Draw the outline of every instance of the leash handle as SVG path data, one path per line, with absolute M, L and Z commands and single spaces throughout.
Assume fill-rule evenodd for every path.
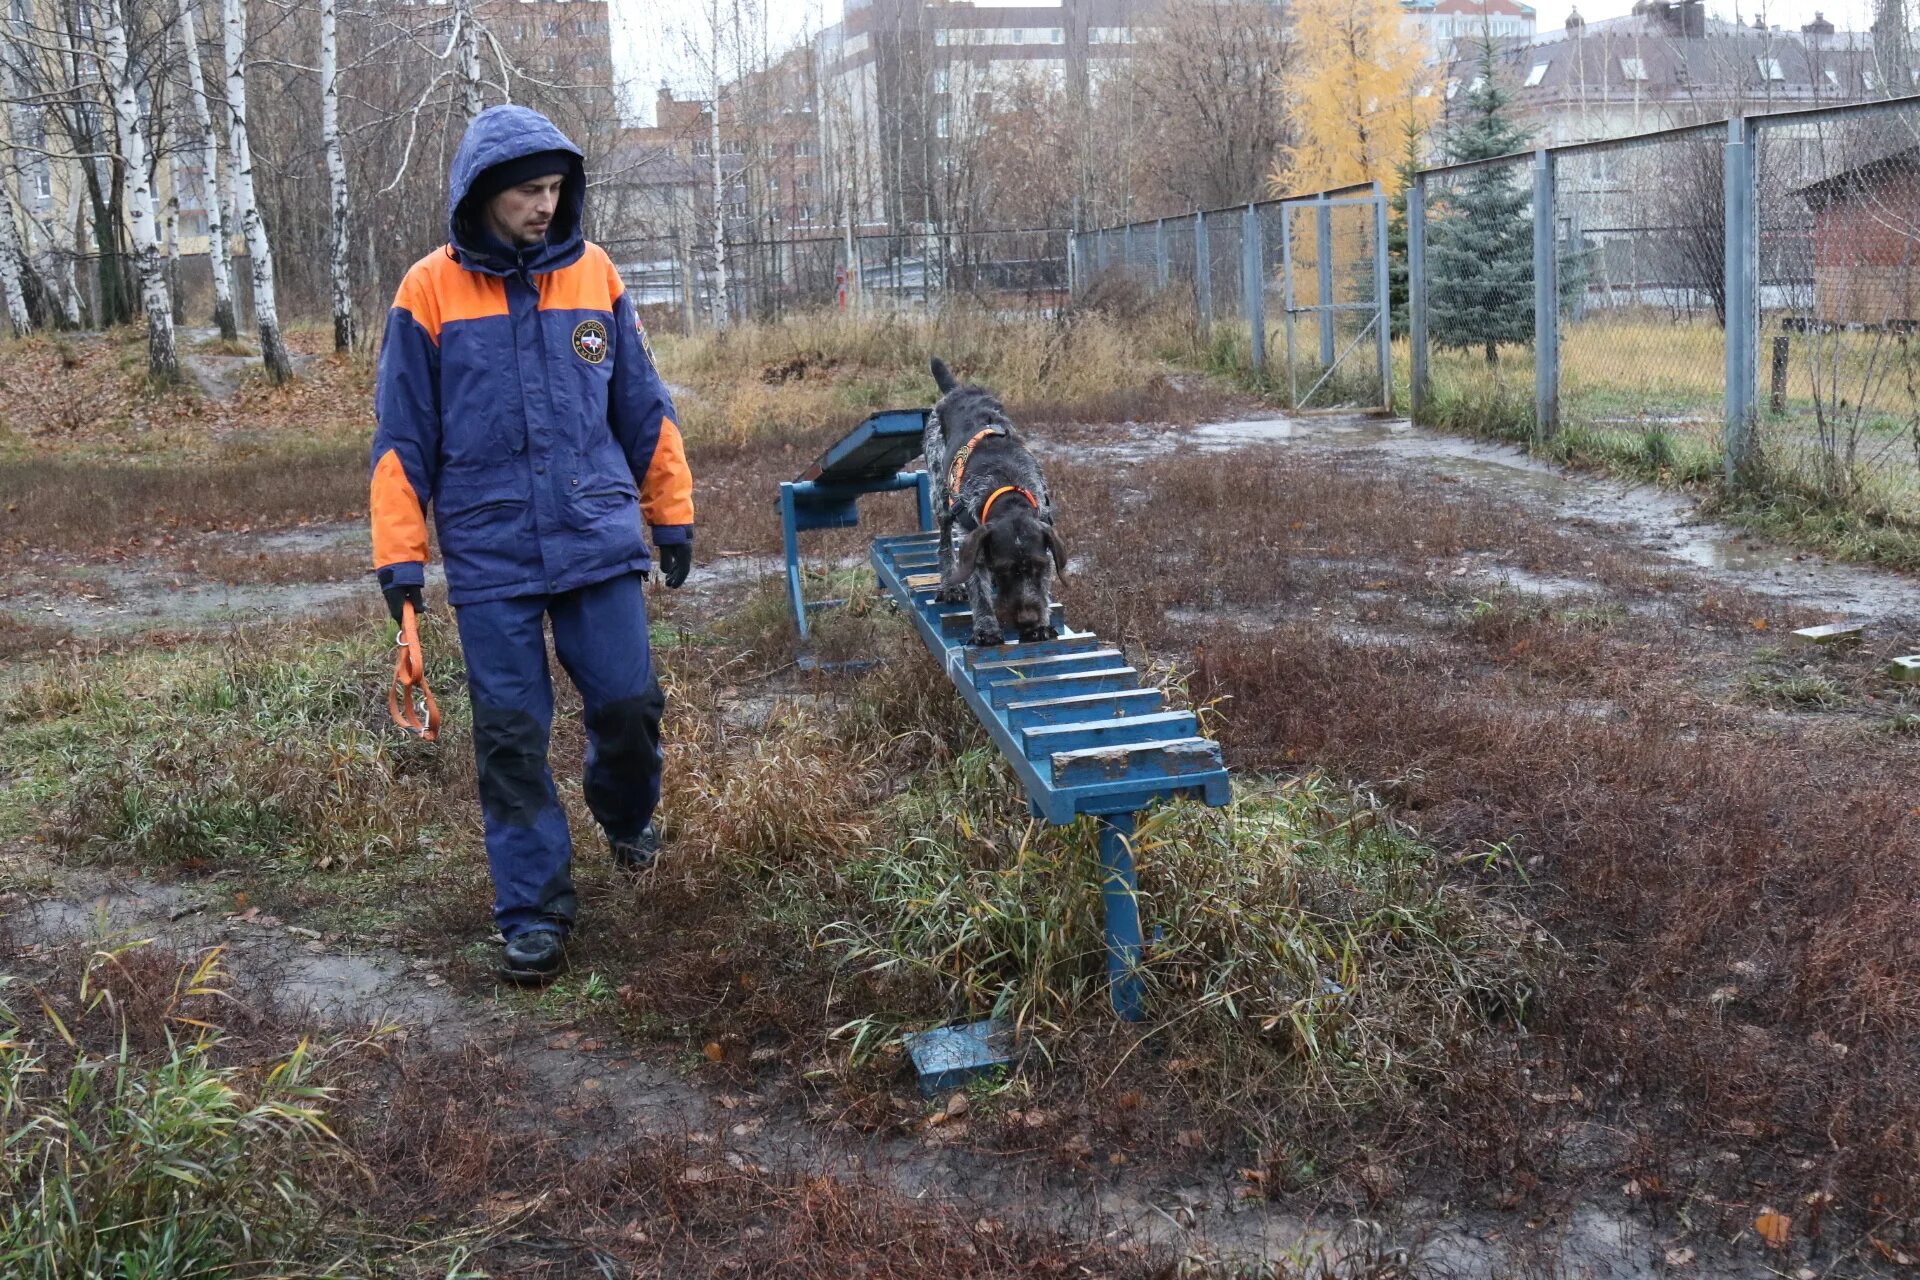
M 388 692 L 388 710 L 395 724 L 429 742 L 437 740 L 440 724 L 440 712 L 426 678 L 416 615 L 413 602 L 403 600 L 400 628 L 396 638 L 396 665 Z M 424 724 L 419 711 L 422 705 L 425 711 Z

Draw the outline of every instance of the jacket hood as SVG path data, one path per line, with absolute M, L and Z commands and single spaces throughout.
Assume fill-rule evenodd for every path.
M 520 105 L 500 105 L 482 110 L 469 124 L 452 161 L 448 187 L 448 229 L 450 242 L 461 265 L 493 275 L 551 272 L 578 260 L 584 246 L 583 223 L 586 184 L 581 150 L 541 113 Z M 478 209 L 466 199 L 480 173 L 494 165 L 544 151 L 568 152 L 571 161 L 546 241 L 520 251 L 505 244 L 489 231 Z

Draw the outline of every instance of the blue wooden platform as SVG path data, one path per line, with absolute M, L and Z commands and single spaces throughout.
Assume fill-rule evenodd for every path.
M 1143 946 L 1130 841 L 1138 811 L 1160 800 L 1187 796 L 1215 806 L 1228 803 L 1231 784 L 1217 743 L 1202 736 L 1193 713 L 1165 709 L 1160 691 L 1144 686 L 1121 652 L 1093 635 L 1068 629 L 1059 604 L 1053 605 L 1058 640 L 1014 644 L 983 648 L 969 645 L 973 619 L 967 605 L 938 603 L 937 533 L 876 538 L 869 555 L 881 585 L 901 607 L 1025 787 L 1033 813 L 1051 823 L 1066 824 L 1085 814 L 1098 817 L 1109 970 L 1115 1012 L 1132 1021 L 1144 1013 L 1144 988 L 1138 972 Z
M 871 416 L 829 448 L 794 480 L 782 483 L 779 496 L 789 592 L 799 636 L 804 641 L 809 636 L 808 603 L 804 598 L 798 541 L 802 531 L 858 526 L 858 499 L 867 494 L 908 489 L 917 490 L 919 525 L 925 531 L 933 528 L 929 476 L 924 472 L 904 469 L 921 451 L 928 410 L 890 410 Z

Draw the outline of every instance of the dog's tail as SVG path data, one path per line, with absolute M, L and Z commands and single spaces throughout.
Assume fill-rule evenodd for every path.
M 935 356 L 931 361 L 931 368 L 934 379 L 939 390 L 943 395 L 952 391 L 958 384 L 944 361 Z

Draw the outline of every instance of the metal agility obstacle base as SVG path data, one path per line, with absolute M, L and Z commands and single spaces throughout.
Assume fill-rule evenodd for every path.
M 1119 649 L 1067 626 L 1059 603 L 1050 605 L 1059 639 L 1019 644 L 1011 632 L 1002 646 L 971 646 L 972 616 L 967 604 L 938 602 L 938 534 L 932 531 L 927 475 L 896 470 L 917 456 L 924 410 L 876 414 L 828 450 L 799 480 L 782 485 L 781 502 L 787 533 L 789 583 L 803 638 L 807 629 L 794 536 L 797 529 L 857 526 L 857 498 L 865 493 L 918 487 L 922 533 L 876 538 L 869 556 L 881 585 L 903 611 L 1020 780 L 1034 815 L 1059 826 L 1086 815 L 1097 819 L 1111 1001 L 1118 1016 L 1133 1022 L 1144 1015 L 1143 941 L 1131 840 L 1139 812 L 1158 801 L 1187 796 L 1217 807 L 1229 803 L 1230 783 L 1218 743 L 1201 735 L 1193 712 L 1164 709 L 1161 691 L 1144 686 Z M 905 419 L 913 422 L 912 452 L 906 452 Z M 809 509 L 821 494 L 839 506 Z M 977 1027 L 968 1036 L 984 1041 Z

